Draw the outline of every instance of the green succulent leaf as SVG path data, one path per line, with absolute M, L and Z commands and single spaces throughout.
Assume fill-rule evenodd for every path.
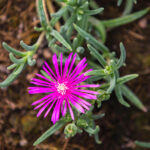
M 93 36 L 82 29 L 78 26 L 74 24 L 74 26 L 77 31 L 80 35 L 81 36 L 86 39 L 87 43 L 88 43 L 92 45 L 96 48 L 102 52 L 108 52 L 109 50 L 104 44 L 99 41 L 96 40 Z
M 55 37 L 60 43 L 71 51 L 72 51 L 72 47 L 70 45 L 63 37 L 58 31 L 54 30 L 52 30 L 51 35 Z
M 134 0 L 126 0 L 125 8 L 123 14 L 124 16 L 130 14 L 133 8 L 134 2 Z
M 129 74 L 131 75 L 126 75 L 117 79 L 117 84 L 123 84 L 138 77 L 138 74 Z
M 44 31 L 44 28 L 42 27 L 34 27 L 34 30 L 38 32 L 40 32 Z
M 85 13 L 87 15 L 94 15 L 99 14 L 105 9 L 103 8 L 97 8 L 99 9 L 91 10 L 86 10 Z
M 149 12 L 150 8 L 146 8 L 146 9 L 136 12 L 126 16 L 121 17 L 114 19 L 106 20 L 102 21 L 103 25 L 107 28 L 112 28 L 120 26 L 134 21 L 140 18 Z
M 55 49 L 60 52 L 67 52 L 65 53 L 71 52 L 69 50 L 63 47 L 57 46 L 59 45 L 54 45 L 54 49 Z
M 100 8 L 99 7 L 99 5 L 95 2 L 96 1 L 90 0 L 89 4 L 91 8 L 96 9 Z
M 60 17 L 58 18 L 62 17 L 63 13 L 67 10 L 67 7 L 63 7 L 55 13 L 51 14 L 51 17 L 53 18 Z
M 43 26 L 46 30 L 47 24 L 48 26 L 47 22 L 44 10 L 44 6 L 43 5 L 44 1 L 42 0 L 37 0 L 37 9 L 39 18 L 42 25 L 42 28 Z
M 14 69 L 17 65 L 16 63 L 14 64 L 13 64 L 7 67 L 8 70 L 10 70 Z
M 97 69 L 99 70 L 94 70 L 86 73 L 85 75 L 91 75 L 100 76 L 104 76 L 105 74 L 103 69 Z
M 124 99 L 122 95 L 122 93 L 120 85 L 117 85 L 115 88 L 115 93 L 119 102 L 126 107 L 130 107 L 130 106 Z
M 51 26 L 54 26 L 57 22 L 63 15 L 64 14 L 66 13 L 67 9 L 67 7 L 62 7 L 59 11 L 53 14 L 52 13 L 52 18 L 50 22 Z M 54 16 L 56 17 L 53 17 Z
M 144 111 L 145 113 L 147 110 L 140 100 L 127 86 L 123 85 L 121 86 L 121 90 L 124 96 L 133 104 L 138 108 Z
M 26 55 L 26 53 L 22 52 L 19 51 L 9 46 L 7 43 L 3 42 L 2 44 L 3 46 L 7 51 L 12 53 L 16 55 L 17 56 L 18 56 L 22 57 Z
M 145 148 L 150 148 L 150 142 L 137 141 L 135 141 L 135 144 L 138 146 Z
M 104 59 L 102 55 L 100 55 L 100 53 L 93 47 L 89 44 L 87 46 L 90 51 L 91 54 L 98 60 L 100 64 L 104 67 L 108 64 L 107 63 Z
M 39 144 L 49 137 L 58 130 L 65 125 L 65 122 L 61 120 L 57 122 L 51 127 L 43 134 L 42 135 L 42 136 L 37 139 L 34 143 L 33 145 L 35 146 L 35 145 Z
M 119 85 L 119 84 L 123 84 L 138 77 L 138 74 L 130 74 L 132 75 L 128 75 L 118 78 L 117 79 L 116 84 Z M 108 88 L 110 84 L 108 83 L 101 85 L 100 89 L 101 88 Z
M 28 55 L 27 62 L 29 66 L 34 66 L 36 64 L 36 60 L 34 59 L 31 58 L 33 57 L 29 56 Z
M 17 66 L 14 70 L 7 78 L 8 79 L 6 79 L 2 82 L 0 82 L 0 86 L 1 88 L 8 87 L 19 75 L 24 68 L 25 64 L 20 64 L 22 65 Z
M 22 41 L 20 41 L 20 43 L 21 47 L 28 51 L 32 51 L 37 49 L 39 47 L 37 46 L 39 45 L 35 44 L 31 46 L 29 46 Z
M 25 66 L 25 63 L 23 63 L 19 65 L 18 64 L 17 69 L 14 73 L 14 75 L 19 75 L 23 70 Z
M 84 130 L 90 134 L 90 135 L 98 133 L 100 130 L 99 126 L 97 125 L 95 129 L 94 129 L 90 127 L 89 127 L 85 129 Z
M 114 73 L 110 78 L 110 85 L 108 89 L 107 88 L 107 93 L 111 93 L 114 89 L 116 85 L 116 77 Z
M 125 48 L 122 42 L 121 44 L 120 42 L 120 46 L 121 54 L 120 58 L 117 63 L 116 68 L 118 69 L 122 66 L 123 66 L 124 63 L 126 58 L 126 53 Z
M 10 60 L 14 63 L 17 64 L 21 64 L 25 62 L 24 58 L 19 59 L 15 58 L 16 57 L 12 54 L 14 53 L 9 53 Z
M 104 23 L 100 23 L 102 22 L 94 17 L 89 17 L 88 21 L 89 19 L 89 21 L 95 28 L 98 32 L 100 36 L 103 43 L 105 43 L 106 39 L 106 30 L 104 25 L 102 24 Z
M 97 114 L 92 116 L 93 119 L 95 120 L 103 118 L 105 115 L 105 113 L 100 113 L 102 114 Z
M 122 4 L 123 0 L 118 0 L 117 2 L 117 6 L 120 6 Z

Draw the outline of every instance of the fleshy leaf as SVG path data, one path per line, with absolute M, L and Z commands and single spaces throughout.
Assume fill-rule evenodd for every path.
M 78 26 L 74 24 L 74 26 L 77 31 L 82 37 L 86 39 L 87 43 L 91 44 L 96 48 L 102 52 L 108 52 L 109 50 L 104 44 L 99 41 L 98 41 L 90 34 L 86 32 Z
M 55 37 L 59 42 L 71 51 L 72 51 L 72 49 L 70 45 L 63 37 L 58 31 L 54 30 L 52 30 L 51 35 Z
M 150 148 L 150 142 L 137 141 L 135 141 L 135 144 L 138 146 L 145 148 Z
M 140 100 L 127 86 L 123 85 L 122 84 L 121 88 L 123 95 L 132 103 L 138 108 L 144 111 L 145 112 L 147 112 L 147 110 L 145 106 L 144 106 Z
M 124 99 L 122 95 L 122 93 L 120 85 L 117 85 L 115 88 L 115 93 L 119 102 L 123 105 L 127 107 L 131 107 L 130 106 Z
M 104 59 L 102 55 L 100 55 L 100 54 L 95 48 L 88 44 L 87 46 L 89 50 L 90 50 L 92 55 L 98 60 L 103 67 L 104 67 L 108 64 L 107 63 Z
M 118 69 L 122 66 L 123 66 L 124 63 L 126 58 L 126 54 L 125 47 L 124 48 L 123 43 L 120 43 L 120 47 L 121 53 L 120 59 L 118 60 L 116 68 Z
M 33 145 L 35 146 L 35 145 L 39 144 L 49 137 L 59 129 L 65 125 L 65 122 L 64 122 L 60 120 L 60 121 L 57 122 L 51 127 L 43 134 L 42 135 L 42 136 L 37 139 L 34 143 Z
M 102 22 L 106 28 L 112 28 L 120 26 L 134 21 L 138 19 L 143 16 L 149 12 L 150 8 L 145 8 L 147 9 L 142 10 L 126 16 L 121 17 L 114 19 L 106 20 L 102 21 Z

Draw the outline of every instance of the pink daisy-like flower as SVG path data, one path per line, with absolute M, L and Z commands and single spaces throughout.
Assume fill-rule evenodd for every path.
M 38 87 L 29 87 L 29 93 L 32 94 L 42 93 L 46 93 L 48 94 L 44 97 L 32 103 L 32 105 L 36 105 L 35 110 L 39 108 L 40 108 L 39 113 L 38 111 L 37 117 L 39 117 L 40 116 L 42 112 L 46 110 L 44 117 L 46 117 L 49 113 L 53 107 L 54 107 L 52 115 L 51 120 L 54 123 L 59 120 L 60 112 L 61 110 L 62 116 L 65 116 L 68 108 L 73 121 L 74 120 L 74 116 L 73 111 L 71 106 L 73 106 L 79 111 L 82 113 L 85 113 L 85 110 L 89 110 L 89 107 L 92 105 L 87 101 L 83 99 L 93 99 L 93 100 L 97 99 L 96 95 L 99 94 L 98 92 L 89 90 L 81 89 L 84 88 L 95 88 L 101 86 L 97 84 L 88 84 L 80 85 L 80 83 L 84 81 L 90 77 L 91 76 L 87 76 L 84 74 L 92 70 L 91 68 L 87 71 L 83 73 L 81 72 L 87 67 L 86 58 L 84 58 L 80 61 L 76 67 L 74 67 L 75 62 L 77 55 L 78 54 L 75 54 L 71 53 L 66 60 L 65 64 L 63 68 L 63 56 L 64 55 L 60 54 L 60 68 L 58 63 L 56 54 L 54 54 L 52 59 L 55 70 L 55 73 L 49 66 L 46 61 L 43 66 L 43 70 L 48 74 L 50 78 L 48 78 L 40 74 L 35 74 L 42 79 L 33 78 L 31 83 L 35 85 L 38 85 Z

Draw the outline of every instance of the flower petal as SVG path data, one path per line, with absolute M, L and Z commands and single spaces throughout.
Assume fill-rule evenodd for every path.
M 77 55 L 76 53 L 75 53 L 72 60 L 68 73 L 68 75 L 70 75 L 70 71 L 71 72 L 75 62 Z
M 67 101 L 68 106 L 72 120 L 76 119 L 74 118 L 74 114 L 71 107 L 69 102 L 67 98 L 66 102 Z
M 53 102 L 52 103 L 46 112 L 44 116 L 44 118 L 47 116 L 55 103 L 57 99 L 53 99 Z
M 64 78 L 67 74 L 67 72 L 71 59 L 71 58 L 73 54 L 74 53 L 70 53 L 70 54 L 66 60 L 63 72 L 63 76 Z
M 55 68 L 58 79 L 60 76 L 58 65 L 57 56 L 55 53 L 52 58 L 53 64 Z
M 35 105 L 41 102 L 46 100 L 47 98 L 51 97 L 52 94 L 48 94 L 50 95 L 47 95 L 44 97 L 32 103 L 32 105 Z
M 62 77 L 62 72 L 63 60 L 63 54 L 61 52 L 60 57 L 60 69 L 61 75 Z
M 45 65 L 55 78 L 56 80 L 57 78 L 55 74 L 52 70 L 51 68 L 46 61 L 44 63 Z

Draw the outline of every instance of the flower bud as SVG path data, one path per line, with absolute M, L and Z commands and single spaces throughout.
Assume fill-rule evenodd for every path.
M 73 123 L 71 123 L 67 125 L 64 130 L 64 134 L 65 134 L 67 138 L 72 137 L 76 135 L 78 129 L 76 125 Z
M 88 124 L 86 120 L 80 118 L 80 119 L 77 120 L 77 126 L 79 126 L 81 128 L 87 128 L 88 126 Z

